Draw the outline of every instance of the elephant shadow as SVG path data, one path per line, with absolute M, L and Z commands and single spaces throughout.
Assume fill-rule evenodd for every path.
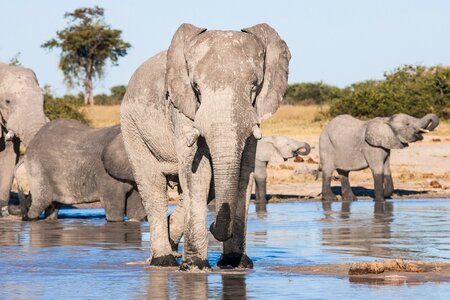
M 374 190 L 359 186 L 356 186 L 351 188 L 355 196 L 360 197 L 369 197 L 374 198 L 375 194 L 374 195 Z M 426 194 L 430 193 L 430 190 L 424 190 L 416 191 L 418 190 L 398 189 L 394 189 L 393 194 L 399 196 L 408 196 L 413 195 Z M 342 191 L 340 186 L 335 186 L 333 187 L 332 188 L 332 192 L 337 195 L 342 195 Z M 386 197 L 389 198 L 391 197 Z

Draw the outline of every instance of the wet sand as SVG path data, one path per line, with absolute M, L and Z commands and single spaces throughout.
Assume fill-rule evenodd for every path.
M 312 275 L 318 275 L 333 276 L 341 278 L 348 278 L 349 281 L 355 283 L 381 284 L 394 285 L 433 282 L 450 282 L 450 263 L 442 262 L 412 262 L 418 265 L 425 268 L 426 271 L 420 272 L 392 271 L 388 271 L 377 274 L 372 274 L 350 275 L 349 272 L 352 264 L 329 264 L 306 266 L 282 266 L 270 268 L 270 270 L 282 272 Z

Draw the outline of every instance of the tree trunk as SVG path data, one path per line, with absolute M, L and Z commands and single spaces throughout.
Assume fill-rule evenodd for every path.
M 85 104 L 95 105 L 94 100 L 93 94 L 92 75 L 92 70 L 91 63 L 88 63 L 88 65 L 86 67 L 85 89 L 85 96 L 84 100 Z

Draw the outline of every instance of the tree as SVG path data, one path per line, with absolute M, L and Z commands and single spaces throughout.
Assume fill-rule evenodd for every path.
M 10 58 L 9 65 L 14 66 L 21 66 L 21 62 L 20 62 L 19 58 L 21 54 L 21 52 L 17 52 L 11 59 Z
M 91 8 L 79 8 L 70 13 L 65 13 L 64 17 L 69 19 L 68 23 L 68 27 L 56 33 L 57 37 L 48 41 L 41 45 L 42 48 L 46 48 L 50 50 L 57 48 L 61 48 L 61 55 L 59 63 L 59 67 L 63 72 L 65 82 L 71 87 L 75 84 L 83 84 L 85 91 L 85 104 L 94 104 L 93 89 L 93 78 L 102 78 L 107 60 L 114 66 L 118 65 L 118 58 L 127 55 L 127 50 L 132 46 L 127 42 L 123 41 L 121 37 L 122 30 L 113 29 L 103 21 L 104 9 L 97 6 Z
M 436 114 L 443 118 L 450 119 L 450 68 L 438 66 L 429 68 L 422 66 L 405 65 L 384 74 L 385 80 L 372 80 L 356 83 L 350 86 L 348 93 L 344 94 L 341 98 L 331 102 L 330 109 L 330 115 L 335 116 L 341 114 L 350 114 L 356 117 L 363 118 L 371 118 L 379 116 L 390 116 L 397 113 L 407 113 L 416 117 L 421 117 L 426 114 L 431 112 Z

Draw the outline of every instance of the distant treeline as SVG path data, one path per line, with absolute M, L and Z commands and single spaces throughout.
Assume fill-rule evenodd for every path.
M 402 112 L 419 117 L 431 112 L 438 114 L 441 118 L 450 119 L 450 67 L 430 67 L 406 65 L 384 74 L 384 80 L 369 80 L 353 84 L 345 88 L 341 88 L 320 82 L 310 83 L 299 83 L 289 85 L 283 104 L 300 105 L 310 104 L 329 105 L 329 111 L 326 117 L 333 117 L 340 114 L 349 114 L 362 119 L 391 115 Z M 77 119 L 87 124 L 88 120 L 80 108 L 84 105 L 84 94 L 72 95 L 66 95 L 62 97 L 53 96 L 48 85 L 44 88 L 45 102 L 45 110 L 50 119 L 65 117 Z M 99 94 L 94 97 L 96 105 L 115 105 L 120 104 L 126 91 L 126 86 L 120 85 L 111 88 L 109 94 Z
M 326 104 L 330 105 L 329 116 L 333 117 L 340 114 L 349 114 L 361 118 L 371 118 L 379 116 L 388 116 L 402 112 L 420 117 L 427 113 L 432 112 L 446 119 L 450 119 L 450 67 L 430 67 L 406 65 L 384 74 L 384 80 L 370 80 L 353 84 L 345 88 L 340 88 L 322 83 L 303 83 L 290 85 L 285 97 L 285 104 Z

